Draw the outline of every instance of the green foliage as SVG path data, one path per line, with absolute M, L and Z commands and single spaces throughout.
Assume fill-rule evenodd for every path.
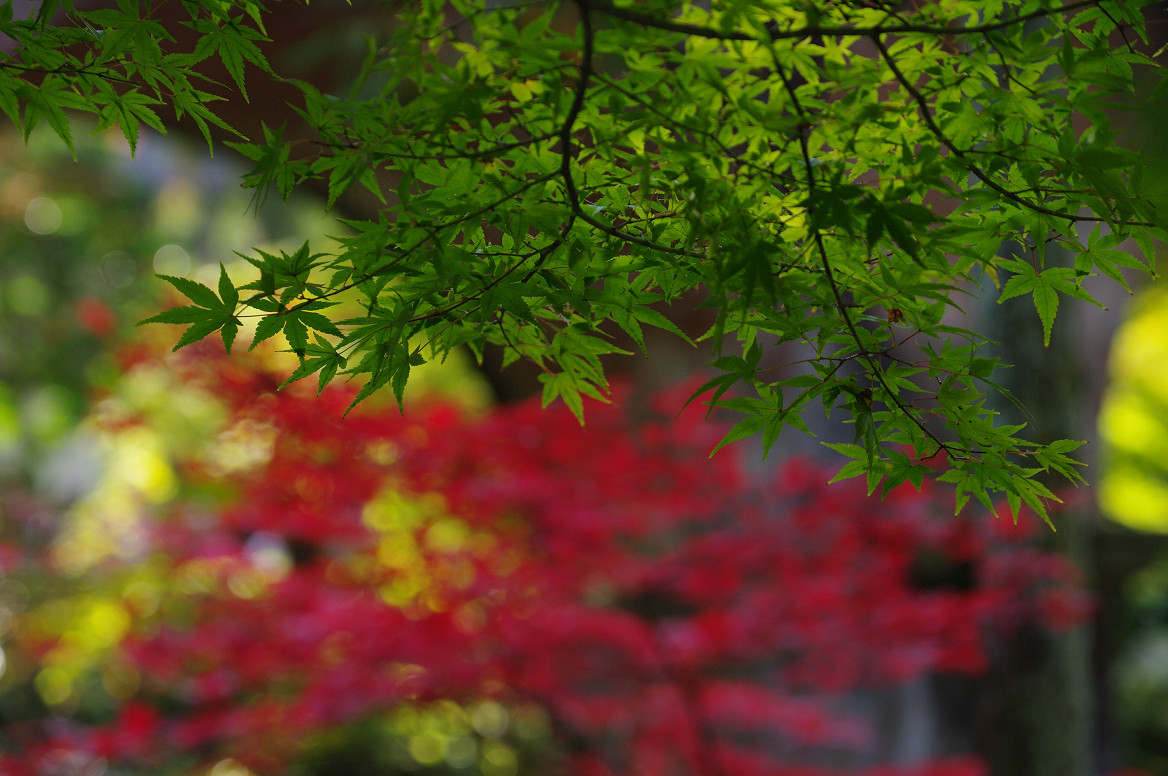
M 226 270 L 221 267 L 218 297 L 208 288 L 187 278 L 159 275 L 196 304 L 173 308 L 146 319 L 142 323 L 154 322 L 190 325 L 175 345 L 175 350 L 204 338 L 215 331 L 220 332 L 227 352 L 229 353 L 239 328 L 239 321 L 234 313 L 239 301 L 238 292 L 227 277 Z
M 154 107 L 169 104 L 177 121 L 187 115 L 196 123 L 211 146 L 210 126 L 231 130 L 206 104 L 223 98 L 195 87 L 196 82 L 212 89 L 219 86 L 195 72 L 200 61 L 217 54 L 242 91 L 244 61 L 266 68 L 266 62 L 254 43 L 262 34 L 244 23 L 245 17 L 258 24 L 259 6 L 250 0 L 223 3 L 217 0 L 183 3 L 190 13 L 190 25 L 202 38 L 193 52 L 167 52 L 164 48 L 175 41 L 172 33 L 152 18 L 151 4 L 130 0 L 119 0 L 116 8 L 78 11 L 71 0 L 47 0 L 27 19 L 15 19 L 12 0 L 0 4 L 0 33 L 17 44 L 0 57 L 0 108 L 27 136 L 44 120 L 72 151 L 73 141 L 66 109 L 91 113 L 98 118 L 98 130 L 119 126 L 132 150 L 136 147 L 142 123 L 164 133 L 165 125 Z M 67 23 L 55 24 L 51 21 L 63 14 Z
M 218 292 L 170 279 L 193 302 L 150 320 L 188 324 L 180 345 L 219 330 L 229 348 L 244 315 L 259 315 L 256 342 L 281 332 L 301 361 L 291 378 L 363 379 L 360 398 L 386 386 L 400 399 L 412 367 L 466 345 L 478 354 L 487 342 L 542 368 L 545 401 L 560 398 L 579 415 L 582 395 L 605 395 L 602 355 L 619 352 L 611 336 L 621 329 L 642 347 L 644 325 L 680 333 L 661 305 L 699 288 L 718 316 L 704 337 L 713 351 L 715 406 L 746 413 L 725 441 L 759 434 L 768 448 L 810 401 L 849 412 L 857 431 L 841 476 L 866 475 L 871 489 L 920 480 L 930 459 L 942 459 L 962 503 L 1001 493 L 1044 514 L 1049 492 L 1034 476 L 1052 470 L 1076 481 L 1071 441 L 1042 446 L 1019 437 L 1022 427 L 999 425 L 987 400 L 996 361 L 984 355 L 984 339 L 952 318 L 957 291 L 989 276 L 1005 298 L 1031 294 L 1048 341 L 1062 295 L 1091 300 L 1082 281 L 1098 273 L 1123 282 L 1119 267 L 1152 268 L 1152 241 L 1162 239 L 1160 170 L 1117 144 L 1114 110 L 1137 103 L 1136 81 L 1160 83 L 1159 67 L 1128 40 L 1144 39 L 1143 2 L 939 0 L 911 8 L 880 2 L 807 3 L 790 0 L 726 0 L 612 4 L 606 0 L 496 4 L 423 0 L 406 5 L 389 36 L 370 41 L 363 70 L 347 95 L 326 95 L 303 81 L 301 113 L 319 135 L 306 147 L 275 129 L 233 146 L 255 164 L 244 180 L 260 197 L 317 179 L 326 187 L 330 206 L 351 187 L 364 187 L 386 203 L 377 221 L 355 222 L 336 252 L 253 257 L 260 278 L 234 291 L 225 275 Z M 215 0 L 183 3 L 200 40 L 192 52 L 171 52 L 172 37 L 151 18 L 150 4 L 120 0 L 117 11 L 69 12 L 67 24 L 13 20 L 9 2 L 0 30 L 22 44 L 0 64 L 0 108 L 26 130 L 43 119 L 70 144 L 65 109 L 89 110 L 134 142 L 140 125 L 161 126 L 153 106 L 168 104 L 207 128 L 219 125 L 193 67 L 204 58 L 219 57 L 242 96 L 247 66 L 269 71 L 258 4 Z M 765 356 L 784 343 L 802 343 L 808 354 L 802 366 L 783 369 Z M 1069 248 L 1074 266 L 1058 266 L 1047 244 Z M 1142 246 L 1143 260 L 1116 247 L 1131 236 Z M 1005 241 L 1021 246 L 1016 256 L 998 256 Z

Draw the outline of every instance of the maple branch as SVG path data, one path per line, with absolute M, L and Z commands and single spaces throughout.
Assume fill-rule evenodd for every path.
M 605 0 L 595 0 L 592 5 L 594 9 L 609 16 L 656 29 L 723 41 L 745 41 L 801 39 L 813 37 L 871 37 L 876 35 L 914 33 L 940 35 L 961 35 L 980 34 L 1021 24 L 1034 19 L 1045 18 L 1098 4 L 1098 0 L 1082 0 L 1055 8 L 1042 9 L 1005 20 L 961 27 L 945 27 L 932 25 L 906 23 L 889 26 L 863 27 L 810 25 L 796 29 L 778 30 L 769 24 L 765 36 L 738 32 L 723 32 L 700 25 L 663 19 L 631 9 L 618 7 Z
M 589 0 L 576 0 L 581 19 L 581 29 L 583 44 L 572 104 L 559 130 L 560 148 L 560 163 L 559 172 L 564 182 L 568 203 L 574 213 L 581 214 L 579 194 L 572 175 L 571 166 L 574 157 L 572 149 L 575 124 L 584 107 L 590 78 L 593 72 L 594 31 L 592 26 L 591 7 Z
M 505 152 L 532 145 L 555 138 L 559 135 L 553 131 L 544 134 L 513 142 L 500 144 L 484 149 L 479 149 L 474 151 L 456 152 L 445 154 L 414 154 L 395 152 L 381 152 L 369 156 L 374 161 L 382 161 L 388 159 L 432 160 L 441 161 L 448 159 L 477 159 L 499 155 Z M 334 149 L 338 146 L 320 141 L 313 141 L 320 145 Z
M 584 212 L 581 205 L 579 193 L 571 172 L 573 133 L 577 120 L 584 107 L 589 81 L 594 72 L 593 58 L 594 42 L 594 33 L 591 14 L 593 0 L 575 0 L 580 10 L 583 47 L 572 104 L 560 129 L 561 161 L 559 172 L 565 186 L 568 203 L 572 211 L 572 219 L 577 218 L 609 235 L 626 242 L 673 255 L 703 258 L 704 254 L 657 243 L 635 235 L 603 222 Z
M 62 66 L 55 68 L 47 68 L 24 65 L 10 62 L 0 63 L 0 70 L 13 70 L 40 75 L 64 75 L 94 78 L 137 86 L 140 82 L 109 72 L 96 71 L 83 66 Z
M 799 141 L 805 167 L 808 193 L 807 218 L 826 281 L 838 312 L 858 350 L 859 355 L 869 367 L 869 373 L 878 383 L 888 398 L 902 414 L 917 426 L 923 434 L 937 444 L 937 450 L 925 458 L 931 458 L 943 450 L 951 455 L 957 455 L 955 450 L 930 430 L 892 390 L 872 352 L 866 348 L 844 301 L 828 255 L 821 230 L 814 225 L 812 198 L 817 188 L 806 128 L 799 132 Z M 806 119 L 806 115 L 797 95 L 785 71 L 775 55 L 773 59 L 776 71 L 798 115 Z
M 901 70 L 879 34 L 870 36 L 872 41 L 897 81 L 908 93 L 916 105 L 919 113 L 931 133 L 953 154 L 964 161 L 967 169 L 984 184 L 1008 199 L 1032 211 L 1073 222 L 1100 222 L 1108 220 L 1097 216 L 1082 216 L 1052 209 L 1032 201 L 998 183 L 992 176 L 976 164 L 968 160 L 968 153 L 959 147 L 948 137 L 937 123 L 926 99 Z M 1138 221 L 1124 221 L 1127 226 L 1154 227 L 1154 223 Z

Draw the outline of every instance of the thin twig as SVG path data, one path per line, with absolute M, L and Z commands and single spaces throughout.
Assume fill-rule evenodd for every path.
M 929 130 L 948 150 L 966 163 L 966 168 L 984 184 L 1008 199 L 1032 211 L 1073 222 L 1100 222 L 1108 220 L 1095 216 L 1082 216 L 1052 209 L 1027 199 L 1001 185 L 979 166 L 968 160 L 968 153 L 959 147 L 948 137 L 937 123 L 923 94 L 916 88 L 899 67 L 883 41 L 881 35 L 873 35 L 871 38 L 893 75 L 917 105 L 918 111 Z M 1149 227 L 1155 226 L 1152 222 L 1128 221 L 1125 225 Z
M 902 414 L 917 426 L 923 434 L 937 444 L 937 450 L 926 458 L 934 456 L 942 450 L 954 456 L 956 451 L 932 432 L 902 401 L 888 384 L 872 352 L 865 347 L 844 301 L 828 255 L 821 230 L 814 226 L 814 213 L 808 197 L 808 221 L 811 226 L 813 240 L 820 258 L 821 266 L 836 307 L 862 359 L 868 364 L 869 372 L 881 387 L 888 398 Z M 813 195 L 817 188 L 806 129 L 800 132 L 799 141 L 805 167 L 809 195 Z M 780 63 L 775 56 L 775 68 L 796 111 L 800 116 L 807 118 L 796 93 Z
M 631 9 L 618 7 L 604 0 L 594 0 L 591 7 L 602 13 L 647 27 L 694 36 L 725 41 L 773 41 L 817 37 L 871 37 L 877 35 L 915 33 L 950 36 L 980 34 L 1021 24 L 1031 20 L 1069 12 L 1082 8 L 1098 4 L 1098 0 L 1082 0 L 1056 8 L 1042 9 L 1005 20 L 962 27 L 947 27 L 923 24 L 904 23 L 896 25 L 871 27 L 827 26 L 812 25 L 790 30 L 768 29 L 765 35 L 736 32 L 723 32 L 699 25 L 663 19 Z

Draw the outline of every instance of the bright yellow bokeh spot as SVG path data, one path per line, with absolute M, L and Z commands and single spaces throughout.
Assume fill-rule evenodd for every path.
M 378 551 L 378 559 L 386 566 L 393 569 L 406 570 L 413 569 L 424 562 L 412 535 L 402 535 L 388 536 L 381 541 Z
M 50 706 L 59 706 L 76 701 L 79 697 L 76 691 L 76 684 L 78 676 L 73 666 L 65 664 L 45 666 L 35 673 L 33 685 L 43 701 Z M 56 657 L 51 652 L 49 657 Z
M 227 582 L 228 590 L 237 597 L 243 599 L 253 599 L 261 597 L 266 591 L 270 582 L 269 575 L 259 568 L 246 567 L 236 571 L 229 576 Z
M 1100 425 L 1103 438 L 1112 449 L 1138 454 L 1156 451 L 1168 454 L 1168 419 L 1149 414 L 1148 402 L 1133 392 L 1118 392 L 1105 403 L 1100 415 Z
M 228 758 L 218 762 L 207 772 L 207 776 L 255 776 L 254 772 L 236 760 Z
M 379 532 L 390 533 L 411 531 L 421 524 L 445 513 L 446 507 L 444 498 L 439 493 L 430 493 L 422 495 L 406 495 L 392 489 L 387 489 L 366 505 L 363 514 L 363 521 L 371 528 Z
M 435 765 L 446 758 L 447 750 L 447 739 L 435 730 L 424 730 L 411 736 L 408 740 L 407 748 L 412 758 L 418 763 L 424 766 L 430 766 Z
M 1115 338 L 1111 355 L 1111 370 L 1119 388 L 1135 388 L 1149 392 L 1159 398 L 1168 398 L 1168 342 L 1168 293 L 1159 287 L 1146 292 L 1135 306 L 1132 316 L 1121 328 Z
M 378 592 L 383 601 L 389 606 L 397 608 L 403 608 L 413 603 L 424 589 L 424 580 L 416 576 L 402 576 L 389 583 L 380 587 Z
M 137 616 L 145 617 L 154 614 L 158 609 L 163 594 L 159 584 L 150 581 L 140 580 L 127 585 L 123 598 Z
M 75 626 L 66 636 L 66 640 L 89 650 L 101 650 L 115 645 L 123 638 L 131 624 L 129 615 L 124 607 L 117 601 L 96 599 L 90 602 Z
M 404 609 L 418 604 L 432 611 L 444 611 L 449 608 L 447 590 L 467 590 L 475 580 L 475 565 L 464 553 L 487 555 L 495 544 L 488 535 L 476 532 L 463 521 L 450 515 L 444 498 L 439 493 L 405 494 L 390 487 L 366 505 L 363 515 L 364 523 L 380 535 L 376 558 L 381 566 L 394 572 L 391 578 L 377 589 L 385 604 Z M 473 626 L 472 620 L 466 620 L 468 627 Z
M 65 668 L 58 666 L 49 666 L 38 673 L 34 681 L 35 686 L 43 701 L 50 706 L 58 706 L 65 703 L 72 697 L 74 690 L 74 676 Z
M 212 475 L 220 476 L 243 473 L 261 468 L 271 460 L 276 442 L 276 430 L 272 425 L 248 418 L 244 419 L 220 432 L 209 445 L 203 456 L 207 463 L 208 470 Z
M 177 490 L 177 479 L 166 458 L 161 441 L 155 433 L 145 428 L 134 428 L 119 434 L 113 449 L 113 459 L 111 475 L 135 490 L 151 502 L 160 503 L 173 497 Z
M 1099 501 L 1104 513 L 1131 528 L 1139 530 L 1163 532 L 1168 530 L 1168 481 L 1152 478 L 1140 470 L 1124 464 L 1115 464 L 1109 468 L 1099 485 Z
M 177 495 L 179 482 L 169 458 L 164 440 L 151 428 L 136 426 L 116 432 L 94 432 L 95 441 L 106 464 L 105 474 L 93 490 L 69 509 L 65 524 L 53 549 L 53 558 L 61 570 L 70 575 L 79 575 L 108 558 L 136 559 L 146 548 L 141 525 L 149 506 L 166 502 Z
M 437 521 L 430 526 L 427 532 L 426 539 L 427 546 L 436 551 L 453 553 L 459 551 L 463 546 L 470 532 L 465 523 L 454 519 L 445 519 Z
M 506 731 L 510 722 L 510 717 L 506 709 L 501 705 L 493 701 L 481 701 L 474 706 L 471 712 L 471 723 L 477 733 L 486 738 L 500 738 Z
M 34 686 L 46 704 L 57 707 L 78 702 L 80 684 L 104 663 L 111 652 L 128 633 L 132 625 L 130 614 L 121 598 L 89 594 L 54 599 L 30 612 L 21 625 L 34 639 L 56 639 L 56 645 L 43 656 L 41 669 L 34 678 Z M 123 663 L 106 664 L 100 675 L 101 684 L 110 695 L 116 698 L 129 697 L 138 689 L 140 678 L 136 669 Z
M 1168 534 L 1168 291 L 1156 286 L 1143 294 L 1135 303 L 1129 318 L 1114 337 L 1109 366 L 1111 384 L 1100 413 L 1099 426 L 1105 445 L 1105 463 L 1098 488 L 1100 506 L 1108 517 L 1132 529 Z
M 514 750 L 510 747 L 498 741 L 489 740 L 483 743 L 480 767 L 485 776 L 514 776 L 518 770 L 518 759 Z

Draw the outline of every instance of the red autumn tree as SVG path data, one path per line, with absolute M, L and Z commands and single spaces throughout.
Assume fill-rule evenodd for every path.
M 952 518 L 942 486 L 902 487 L 875 501 L 853 482 L 827 486 L 829 472 L 803 459 L 754 470 L 733 449 L 706 457 L 725 430 L 694 406 L 674 418 L 683 396 L 644 397 L 617 390 L 613 404 L 592 406 L 583 429 L 568 411 L 523 403 L 477 416 L 440 404 L 409 413 L 366 408 L 341 419 L 353 393 L 332 387 L 316 398 L 295 388 L 277 392 L 274 376 L 202 350 L 189 352 L 174 364 L 184 380 L 211 388 L 228 410 L 226 433 L 247 437 L 263 454 L 233 471 L 196 456 L 179 462 L 188 494 L 149 521 L 142 562 L 165 560 L 163 595 L 156 605 L 138 612 L 132 632 L 111 659 L 135 667 L 141 687 L 103 724 L 60 723 L 21 731 L 17 753 L 0 760 L 2 775 L 48 774 L 98 757 L 132 772 L 177 772 L 230 757 L 260 773 L 277 773 L 317 756 L 330 735 L 444 701 L 470 719 L 475 708 L 513 715 L 539 708 L 544 733 L 522 740 L 500 725 L 477 724 L 455 759 L 451 742 L 403 749 L 398 765 L 500 774 L 530 769 L 595 776 L 675 774 L 983 774 L 974 756 L 948 757 L 905 770 L 872 765 L 874 729 L 846 701 L 854 693 L 936 673 L 978 674 L 985 666 L 987 643 L 1010 628 L 1063 628 L 1083 620 L 1090 607 L 1068 563 L 1020 542 L 1029 529 L 1000 520 Z

